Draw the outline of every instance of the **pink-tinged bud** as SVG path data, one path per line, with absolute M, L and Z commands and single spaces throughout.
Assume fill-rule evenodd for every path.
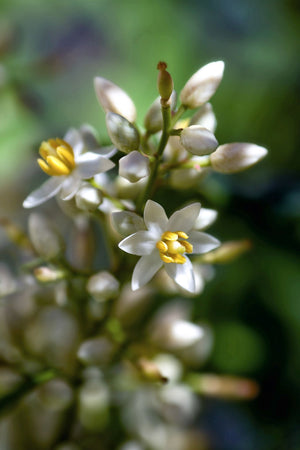
M 125 178 L 130 182 L 134 183 L 145 177 L 149 175 L 149 158 L 148 158 L 137 151 L 132 151 L 127 155 L 123 157 L 119 160 L 119 175 Z
M 219 146 L 215 152 L 210 155 L 210 159 L 212 168 L 216 171 L 227 174 L 235 173 L 246 169 L 252 166 L 258 162 L 267 155 L 267 151 L 264 147 L 258 146 L 254 144 L 248 143 L 231 143 Z
M 180 99 L 183 105 L 188 108 L 193 109 L 197 108 L 208 101 L 212 96 L 215 92 L 219 85 L 223 77 L 224 65 L 223 61 L 216 61 L 208 64 L 199 69 L 187 82 L 182 90 L 180 94 Z
M 122 151 L 126 153 L 139 148 L 139 144 L 140 140 L 138 131 L 128 120 L 121 116 L 117 114 L 109 111 L 106 115 L 106 124 L 109 136 L 111 140 L 118 150 Z
M 159 62 L 157 66 L 157 68 L 159 71 L 157 82 L 158 90 L 161 97 L 162 101 L 167 102 L 171 95 L 173 90 L 174 84 L 171 76 L 167 70 L 166 71 L 167 65 L 165 62 Z
M 208 155 L 215 151 L 218 145 L 218 142 L 212 132 L 207 129 L 197 125 L 192 125 L 182 130 L 180 137 L 180 141 L 184 148 L 190 152 L 196 155 L 201 156 Z
M 136 119 L 136 110 L 135 106 L 133 102 L 126 92 L 122 90 L 119 86 L 104 78 L 100 77 L 96 77 L 94 80 L 94 85 L 96 93 L 97 98 L 99 102 L 103 108 L 105 112 L 111 111 L 124 117 L 130 122 L 134 122 Z

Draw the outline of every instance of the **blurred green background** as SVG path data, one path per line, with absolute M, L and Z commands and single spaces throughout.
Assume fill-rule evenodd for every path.
M 195 306 L 195 317 L 209 321 L 215 333 L 215 349 L 205 369 L 212 372 L 253 377 L 262 386 L 258 399 L 247 404 L 227 403 L 215 400 L 208 401 L 200 424 L 214 436 L 216 448 L 225 449 L 300 449 L 299 412 L 300 374 L 300 265 L 299 248 L 300 226 L 299 138 L 300 10 L 297 1 L 221 0 L 176 0 L 74 1 L 0 0 L 0 214 L 21 221 L 26 216 L 21 207 L 23 198 L 44 179 L 35 162 L 39 141 L 54 136 L 62 136 L 69 127 L 89 123 L 96 127 L 103 141 L 107 140 L 103 114 L 94 95 L 93 76 L 100 75 L 110 79 L 127 91 L 135 102 L 138 110 L 138 123 L 142 125 L 145 112 L 156 96 L 156 65 L 159 60 L 166 61 L 178 92 L 196 69 L 209 62 L 220 59 L 225 61 L 225 77 L 212 101 L 218 121 L 216 136 L 221 143 L 239 141 L 253 142 L 269 149 L 269 156 L 256 167 L 242 174 L 231 176 L 213 176 L 206 182 L 200 199 L 205 206 L 218 209 L 220 218 L 210 231 L 223 241 L 248 237 L 253 243 L 252 251 L 231 265 L 218 267 L 216 279 L 209 284 Z M 0 244 L 3 248 L 9 244 L 1 234 Z M 172 201 L 165 197 L 165 204 L 172 210 Z M 182 200 L 188 200 L 190 193 L 182 193 Z

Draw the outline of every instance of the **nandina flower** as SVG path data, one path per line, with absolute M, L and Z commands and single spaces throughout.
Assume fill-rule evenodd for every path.
M 177 211 L 168 219 L 168 218 L 162 206 L 152 200 L 148 200 L 145 207 L 144 214 L 144 222 L 145 228 L 141 225 L 140 229 L 124 239 L 119 243 L 119 247 L 124 251 L 128 253 L 141 256 L 135 267 L 132 278 L 132 290 L 138 289 L 146 284 L 163 265 L 170 277 L 179 285 L 190 292 L 195 292 L 195 277 L 192 264 L 187 255 L 195 253 L 205 253 L 219 246 L 220 242 L 215 238 L 208 234 L 194 229 L 201 207 L 200 203 L 194 203 Z
M 58 194 L 62 200 L 69 200 L 74 197 L 80 187 L 83 180 L 91 178 L 97 174 L 108 170 L 114 167 L 114 163 L 107 158 L 112 154 L 111 149 L 97 149 L 97 153 L 94 151 L 89 151 L 83 152 L 85 146 L 82 135 L 79 131 L 73 129 L 68 132 L 64 139 L 57 138 L 42 142 L 39 151 L 41 158 L 38 159 L 38 163 L 43 171 L 51 177 L 39 188 L 31 193 L 23 202 L 23 207 L 30 208 L 37 206 Z

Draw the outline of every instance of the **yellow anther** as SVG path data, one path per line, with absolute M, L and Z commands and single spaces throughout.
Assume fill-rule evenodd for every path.
M 75 167 L 75 163 L 73 150 L 71 146 L 65 141 L 59 138 L 54 139 L 50 139 L 47 141 L 43 141 L 40 147 L 39 152 L 43 159 L 38 159 L 38 163 L 43 171 L 49 175 L 54 176 L 59 176 L 66 175 L 70 174 Z
M 179 238 L 188 239 L 188 235 L 184 232 L 183 231 L 179 231 L 177 232 L 176 232 Z
M 182 255 L 180 254 L 176 254 L 173 259 L 174 259 L 174 262 L 178 264 L 184 264 L 186 262 L 186 258 Z
M 162 253 L 166 253 L 168 250 L 168 245 L 163 241 L 158 241 L 156 244 L 156 248 Z
M 48 156 L 46 160 L 51 169 L 55 172 L 57 176 L 62 175 L 68 175 L 70 172 L 70 170 L 68 166 L 58 158 L 53 156 Z
M 192 253 L 194 247 L 185 239 L 188 239 L 188 235 L 182 231 L 171 232 L 173 231 L 166 231 L 161 235 L 161 240 L 156 243 L 156 247 L 159 251 L 161 260 L 166 263 L 172 263 L 183 264 L 186 262 L 186 258 L 182 255 L 185 253 Z
M 161 237 L 162 240 L 167 240 L 174 241 L 178 239 L 178 234 L 176 232 L 166 231 L 168 232 L 164 232 Z

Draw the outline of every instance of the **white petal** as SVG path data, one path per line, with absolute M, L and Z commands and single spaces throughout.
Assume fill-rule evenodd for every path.
M 124 236 L 128 236 L 136 232 L 141 230 L 145 230 L 145 226 L 144 221 L 140 216 L 135 213 L 126 211 L 113 212 L 111 217 L 113 226 L 120 234 Z
M 146 256 L 142 256 L 136 265 L 133 272 L 132 281 L 132 290 L 136 290 L 140 288 L 150 281 L 156 272 L 160 269 L 163 264 L 156 249 L 151 254 Z
M 92 177 L 98 173 L 107 171 L 114 167 L 114 163 L 108 159 L 96 154 L 92 152 L 86 152 L 78 157 L 76 162 L 78 171 L 82 179 L 87 179 Z
M 200 106 L 204 103 L 208 101 L 215 92 L 219 85 L 223 77 L 224 65 L 223 61 L 216 61 L 208 64 L 199 69 L 188 81 L 181 92 L 180 97 L 182 104 L 190 108 L 196 108 Z
M 62 185 L 66 178 L 63 176 L 56 177 L 52 177 L 42 184 L 42 186 L 34 191 L 24 200 L 23 205 L 24 208 L 31 208 L 39 205 L 43 203 L 57 194 L 61 188 Z
M 128 253 L 142 256 L 143 255 L 148 255 L 152 252 L 155 247 L 156 240 L 153 237 L 152 233 L 148 231 L 143 231 L 143 230 L 135 233 L 122 240 L 119 244 L 119 248 Z
M 201 230 L 206 228 L 210 226 L 213 222 L 214 223 L 217 218 L 218 214 L 216 210 L 211 209 L 202 207 L 193 228 L 197 230 Z
M 78 190 L 81 184 L 81 180 L 80 177 L 76 176 L 76 172 L 75 174 L 68 176 L 65 180 L 62 186 L 60 194 L 60 198 L 65 201 L 69 200 L 74 197 Z
M 79 131 L 74 128 L 70 128 L 67 132 L 64 137 L 65 141 L 70 144 L 73 149 L 75 159 L 83 150 L 84 145 Z
M 181 231 L 188 232 L 192 229 L 197 218 L 199 214 L 201 206 L 200 203 L 194 203 L 177 211 L 171 216 L 167 225 L 167 231 Z
M 158 237 L 162 234 L 162 232 L 166 231 L 166 227 L 168 223 L 168 219 L 164 209 L 161 205 L 154 201 L 148 200 L 146 203 L 144 211 L 144 220 L 147 227 L 150 230 Z
M 212 250 L 216 248 L 220 245 L 220 241 L 209 234 L 202 232 L 193 230 L 189 234 L 188 242 L 190 242 L 193 246 L 193 253 L 205 253 Z
M 186 262 L 183 264 L 174 264 L 176 263 L 163 264 L 169 276 L 179 285 L 183 288 L 190 292 L 194 293 L 196 289 L 195 284 L 195 279 L 192 264 L 188 258 L 186 258 Z
M 97 97 L 99 102 L 105 111 L 111 111 L 120 115 L 126 118 L 129 122 L 134 122 L 136 118 L 136 110 L 135 106 L 133 102 L 126 92 L 118 86 L 105 78 L 99 77 L 94 78 L 94 85 Z

